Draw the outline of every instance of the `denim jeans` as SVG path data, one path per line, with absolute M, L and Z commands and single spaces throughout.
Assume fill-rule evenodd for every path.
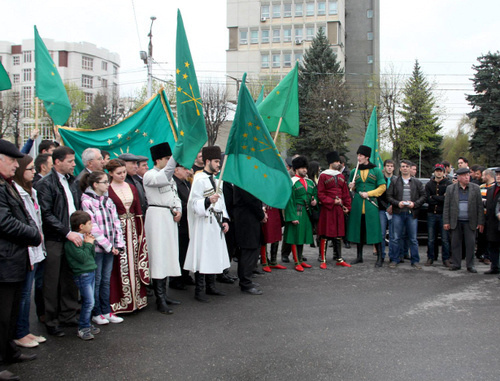
M 103 253 L 96 252 L 95 259 L 97 266 L 95 277 L 95 303 L 92 315 L 95 316 L 107 314 L 111 312 L 110 303 L 110 281 L 113 264 L 114 256 L 113 254 Z
M 413 214 L 409 212 L 401 212 L 401 213 L 393 215 L 394 236 L 395 248 L 395 255 L 390 259 L 394 262 L 399 263 L 400 259 L 399 254 L 402 248 L 403 244 L 403 231 L 406 227 L 406 230 L 410 244 L 411 264 L 418 263 L 420 260 L 418 250 L 417 232 L 418 222 L 417 218 L 414 218 Z
M 428 259 L 435 259 L 434 251 L 435 247 L 436 235 L 436 230 L 439 230 L 440 232 L 442 244 L 442 258 L 443 262 L 450 259 L 450 249 L 449 232 L 443 229 L 443 216 L 440 214 L 428 213 L 427 216 L 428 238 Z
M 36 270 L 39 264 L 38 263 L 34 265 L 34 269 L 26 274 L 26 277 L 22 287 L 21 300 L 19 308 L 19 315 L 17 320 L 16 331 L 16 338 L 20 339 L 24 337 L 30 333 L 29 322 L 30 315 L 31 295 L 32 288 Z
M 392 258 L 392 254 L 394 247 L 394 236 L 392 219 L 389 220 L 385 211 L 379 210 L 379 214 L 381 226 L 382 238 L 382 258 L 384 259 L 386 255 L 386 249 L 385 251 L 386 246 L 389 246 L 389 258 Z M 386 236 L 386 232 L 387 228 L 389 231 L 389 244 L 387 245 L 385 240 Z
M 79 330 L 86 328 L 90 328 L 91 315 L 94 304 L 95 273 L 94 271 L 88 273 L 84 273 L 74 277 L 75 283 L 79 290 L 82 302 L 79 321 Z

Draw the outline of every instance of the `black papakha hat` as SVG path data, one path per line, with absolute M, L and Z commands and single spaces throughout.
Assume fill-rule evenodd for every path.
M 372 149 L 369 147 L 365 145 L 360 145 L 357 151 L 357 154 L 360 154 L 365 156 L 369 158 L 371 155 Z
M 150 147 L 150 151 L 151 155 L 153 161 L 164 158 L 164 157 L 171 156 L 172 154 L 171 148 L 167 142 L 164 142 Z
M 327 152 L 326 156 L 328 164 L 331 164 L 335 162 L 340 162 L 340 156 L 338 152 L 336 151 L 332 151 L 328 153 Z
M 17 147 L 12 143 L 6 140 L 2 139 L 0 139 L 0 154 L 3 154 L 12 158 L 23 158 L 25 155 L 19 151 Z
M 222 154 L 221 150 L 219 146 L 210 146 L 206 147 L 202 147 L 202 155 L 203 161 L 210 160 L 221 159 Z
M 308 168 L 308 161 L 306 157 L 304 156 L 298 156 L 292 160 L 292 166 L 294 170 L 296 170 L 300 168 Z

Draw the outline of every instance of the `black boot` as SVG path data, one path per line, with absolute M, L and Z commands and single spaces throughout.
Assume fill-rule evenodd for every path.
M 357 258 L 350 263 L 352 265 L 360 263 L 363 263 L 363 244 L 359 244 L 358 242 L 357 247 Z
M 277 256 L 278 252 L 279 242 L 275 242 L 270 245 L 270 262 L 269 260 L 270 265 L 276 266 L 277 264 Z
M 208 295 L 223 296 L 227 295 L 223 292 L 218 290 L 215 286 L 215 275 L 213 274 L 207 274 L 205 275 L 206 281 L 206 294 Z
M 229 269 L 225 269 L 222 274 L 217 274 L 216 278 L 217 282 L 229 284 L 234 284 L 235 280 L 230 277 L 229 274 Z
M 167 293 L 166 282 L 167 279 L 165 277 L 165 286 L 164 295 L 164 299 L 168 306 L 169 305 L 180 305 L 181 303 L 180 301 L 169 298 Z
M 153 288 L 156 299 L 157 309 L 160 313 L 167 314 L 173 314 L 173 309 L 169 308 L 165 300 L 166 288 L 166 279 L 153 279 Z
M 381 243 L 377 243 L 376 245 L 375 243 L 375 247 L 377 255 L 377 260 L 375 264 L 375 267 L 381 267 L 383 266 L 382 251 L 382 247 Z
M 203 293 L 205 288 L 205 274 L 201 274 L 197 271 L 195 274 L 195 299 L 201 302 L 208 303 L 209 299 L 205 297 Z

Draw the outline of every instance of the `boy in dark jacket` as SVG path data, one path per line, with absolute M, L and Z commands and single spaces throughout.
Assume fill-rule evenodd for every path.
M 73 275 L 74 280 L 80 292 L 82 301 L 78 330 L 78 336 L 84 340 L 92 340 L 95 334 L 100 332 L 99 328 L 94 327 L 90 324 L 91 314 L 94 304 L 95 272 L 97 266 L 95 262 L 95 255 L 94 238 L 91 233 L 92 229 L 92 222 L 89 214 L 82 211 L 75 211 L 70 218 L 71 230 L 79 234 L 84 242 L 80 247 L 76 245 L 71 241 L 67 241 L 64 246 L 66 258 Z

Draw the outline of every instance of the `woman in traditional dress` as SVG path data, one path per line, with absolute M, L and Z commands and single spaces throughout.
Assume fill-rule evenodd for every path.
M 146 287 L 150 282 L 150 278 L 147 247 L 143 226 L 143 217 L 138 193 L 135 187 L 125 182 L 127 173 L 125 163 L 119 159 L 114 159 L 109 161 L 106 167 L 112 179 L 108 192 L 109 196 L 115 204 L 124 236 L 125 246 L 124 251 L 115 256 L 114 260 L 110 286 L 110 302 L 113 313 L 125 313 L 144 308 L 147 304 L 147 292 Z

